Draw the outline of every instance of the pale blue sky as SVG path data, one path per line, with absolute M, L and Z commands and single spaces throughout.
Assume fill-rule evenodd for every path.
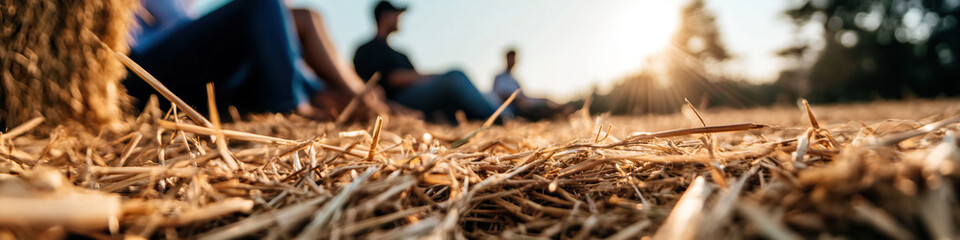
M 409 5 L 409 10 L 401 16 L 400 31 L 389 39 L 397 50 L 405 52 L 421 72 L 441 72 L 455 68 L 465 71 L 480 90 L 489 91 L 494 76 L 503 70 L 503 51 L 509 47 L 517 47 L 519 62 L 516 72 L 527 94 L 545 96 L 560 100 L 568 100 L 588 93 L 592 85 L 596 84 L 603 90 L 609 89 L 616 80 L 642 69 L 646 57 L 661 50 L 667 43 L 676 26 L 679 8 L 687 1 L 641 0 L 599 0 L 595 1 L 561 0 L 419 0 L 415 1 L 393 1 L 398 5 Z M 726 67 L 726 73 L 736 74 L 756 83 L 776 80 L 782 62 L 774 56 L 775 51 L 792 43 L 793 27 L 780 13 L 790 1 L 772 0 L 707 0 L 708 8 L 717 15 L 723 38 L 728 48 L 737 58 Z M 343 61 L 350 62 L 356 47 L 372 37 L 375 30 L 371 10 L 378 0 L 295 0 L 292 5 L 314 9 L 323 15 Z M 194 7 L 198 13 L 216 7 L 226 0 L 197 0 Z

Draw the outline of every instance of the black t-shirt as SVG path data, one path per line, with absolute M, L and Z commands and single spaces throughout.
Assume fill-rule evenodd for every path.
M 392 86 L 386 78 L 394 71 L 399 70 L 416 70 L 406 55 L 395 50 L 388 45 L 385 38 L 377 37 L 357 48 L 353 61 L 356 72 L 363 80 L 369 80 L 375 72 L 380 72 L 381 80 L 377 83 L 382 86 L 389 97 L 401 88 L 397 86 Z

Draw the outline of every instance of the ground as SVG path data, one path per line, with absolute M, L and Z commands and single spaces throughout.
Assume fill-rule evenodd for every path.
M 837 236 L 851 238 L 956 238 L 955 226 L 960 219 L 955 183 L 960 175 L 960 156 L 956 136 L 960 99 L 937 99 L 826 105 L 813 103 L 810 114 L 800 105 L 750 109 L 700 109 L 703 123 L 691 109 L 672 115 L 618 116 L 575 114 L 563 120 L 536 122 L 511 121 L 484 129 L 481 122 L 464 123 L 457 127 L 434 125 L 403 117 L 385 117 L 379 129 L 374 122 L 341 126 L 284 115 L 259 115 L 223 125 L 224 130 L 195 126 L 186 116 L 173 117 L 158 110 L 128 120 L 122 130 L 93 132 L 64 125 L 38 137 L 28 127 L 6 131 L 0 141 L 0 235 L 22 238 L 84 236 L 103 238 L 118 235 L 164 238 L 300 237 L 305 238 L 593 238 L 631 239 L 646 236 L 657 238 L 765 238 L 792 239 Z

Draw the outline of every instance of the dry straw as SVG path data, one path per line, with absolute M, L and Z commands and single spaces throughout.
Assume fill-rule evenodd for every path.
M 82 236 L 97 238 L 124 236 L 218 239 L 243 237 L 336 238 L 591 238 L 632 239 L 641 236 L 668 239 L 764 237 L 778 239 L 794 239 L 824 236 L 907 239 L 928 237 L 955 238 L 956 215 L 941 214 L 958 210 L 952 187 L 957 178 L 960 155 L 955 134 L 958 110 L 940 110 L 957 102 L 931 102 L 928 113 L 941 112 L 923 120 L 827 125 L 820 119 L 816 128 L 807 120 L 800 126 L 771 127 L 753 123 L 729 124 L 731 113 L 715 112 L 687 122 L 702 127 L 683 127 L 654 132 L 630 134 L 612 131 L 611 124 L 630 129 L 631 119 L 607 120 L 580 115 L 561 121 L 534 123 L 510 122 L 496 128 L 473 122 L 461 128 L 428 125 L 398 115 L 366 125 L 341 125 L 273 115 L 251 116 L 252 121 L 220 125 L 217 115 L 211 115 L 212 128 L 182 122 L 189 117 L 182 114 L 145 114 L 143 124 L 130 120 L 127 133 L 96 134 L 55 131 L 47 137 L 34 138 L 29 134 L 41 118 L 2 134 L 0 152 L 0 218 L 0 234 L 24 238 Z M 812 111 L 763 110 L 786 116 L 804 113 L 803 119 L 818 119 Z M 453 143 L 473 133 L 472 140 L 453 150 Z M 576 123 L 588 120 L 607 124 L 584 128 Z M 833 118 L 848 110 L 820 110 Z M 677 126 L 678 115 L 667 126 Z

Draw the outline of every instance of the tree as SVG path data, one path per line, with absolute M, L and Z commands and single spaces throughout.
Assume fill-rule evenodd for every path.
M 791 19 L 798 29 L 811 24 L 822 29 L 821 49 L 807 53 L 818 55 L 807 70 L 810 87 L 807 97 L 820 101 L 846 101 L 869 100 L 877 97 L 888 98 L 901 98 L 913 94 L 923 97 L 933 97 L 944 94 L 953 95 L 960 93 L 957 51 L 960 51 L 960 33 L 956 27 L 960 2 L 947 0 L 926 0 L 920 1 L 898 0 L 806 0 L 783 13 Z M 816 45 L 814 41 L 806 45 Z M 785 73 L 794 74 L 788 69 Z
M 680 10 L 680 23 L 672 38 L 671 46 L 663 55 L 659 56 L 660 60 L 667 62 L 665 75 L 662 73 L 656 77 L 663 79 L 659 82 L 665 82 L 670 84 L 670 91 L 675 92 L 675 97 L 671 99 L 661 99 L 661 101 L 672 102 L 676 104 L 682 104 L 682 99 L 687 98 L 695 102 L 712 103 L 720 103 L 728 105 L 743 106 L 744 99 L 741 99 L 737 92 L 729 88 L 736 84 L 719 84 L 729 80 L 725 79 L 720 70 L 724 62 L 732 58 L 722 41 L 715 14 L 707 8 L 704 0 L 692 0 Z
M 680 14 L 680 23 L 677 30 L 672 37 L 672 46 L 687 56 L 691 56 L 701 61 L 712 61 L 721 62 L 731 58 L 720 37 L 720 33 L 716 23 L 716 17 L 711 11 L 707 9 L 704 0 L 693 0 L 682 8 Z

